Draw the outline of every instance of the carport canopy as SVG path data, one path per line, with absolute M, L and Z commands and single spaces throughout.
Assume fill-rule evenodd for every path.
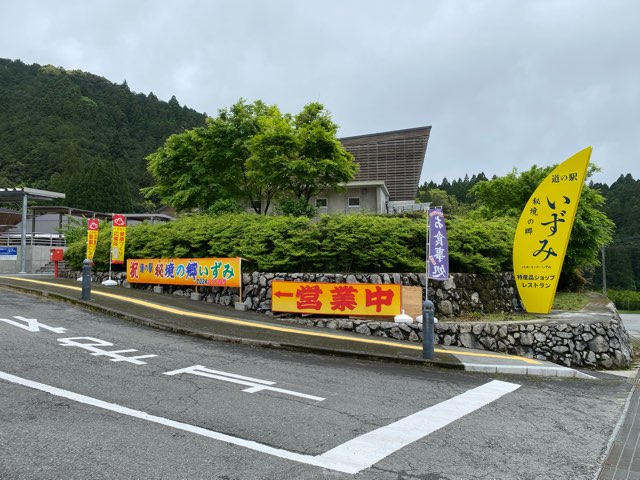
M 39 201 L 51 201 L 55 199 L 64 199 L 66 194 L 62 193 L 24 187 L 20 188 L 0 188 L 0 203 L 10 203 L 22 201 L 21 245 L 20 266 L 20 274 L 26 274 L 26 235 L 27 213 L 28 200 Z

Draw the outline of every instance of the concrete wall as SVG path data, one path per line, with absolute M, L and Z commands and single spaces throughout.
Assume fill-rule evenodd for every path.
M 318 209 L 318 214 L 327 213 L 385 213 L 385 201 L 386 199 L 381 187 L 375 186 L 357 187 L 349 187 L 343 192 L 327 191 L 311 199 L 312 205 L 316 205 L 316 198 L 323 198 L 327 199 L 327 207 Z M 360 200 L 360 207 L 348 207 L 348 197 L 358 197 Z
M 43 266 L 49 262 L 51 248 L 64 248 L 62 247 L 38 246 L 31 246 L 27 245 L 26 250 L 26 260 L 25 265 L 27 273 L 34 273 Z M 17 260 L 0 260 L 0 273 L 9 274 L 19 273 L 20 269 L 21 250 L 21 246 L 17 246 Z

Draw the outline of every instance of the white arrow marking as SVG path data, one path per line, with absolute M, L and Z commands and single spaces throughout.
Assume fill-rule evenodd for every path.
M 30 332 L 40 332 L 40 328 L 48 330 L 54 333 L 65 333 L 67 329 L 60 327 L 52 327 L 45 324 L 41 323 L 36 319 L 32 319 L 19 316 L 14 316 L 12 317 L 26 324 L 21 324 L 15 321 L 3 318 L 0 318 L 0 322 L 3 322 L 20 328 L 26 330 Z
M 267 390 L 317 401 L 324 401 L 324 398 L 271 386 L 275 384 L 275 382 L 258 379 L 221 371 L 210 369 L 200 365 L 195 365 L 181 369 L 163 373 L 167 375 L 171 376 L 183 373 L 188 373 L 196 375 L 220 380 L 247 386 L 243 391 L 249 393 L 255 393 L 263 390 Z

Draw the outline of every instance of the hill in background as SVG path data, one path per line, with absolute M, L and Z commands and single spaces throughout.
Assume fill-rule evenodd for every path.
M 169 135 L 204 124 L 206 115 L 179 104 L 174 96 L 169 102 L 160 101 L 152 92 L 148 95 L 132 92 L 125 82 L 119 85 L 96 75 L 75 70 L 69 71 L 53 66 L 27 65 L 18 60 L 0 59 L 0 187 L 24 186 L 63 192 L 67 195 L 66 204 L 73 207 L 108 212 L 140 212 L 154 208 L 140 195 L 139 188 L 151 185 L 152 179 L 147 172 L 144 158 L 161 146 Z

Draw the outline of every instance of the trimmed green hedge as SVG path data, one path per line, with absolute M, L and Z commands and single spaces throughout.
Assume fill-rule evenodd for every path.
M 625 310 L 640 311 L 640 292 L 636 291 L 616 290 L 607 290 L 607 295 L 609 299 L 613 301 L 615 305 L 618 310 Z
M 126 258 L 242 257 L 252 262 L 248 267 L 263 271 L 298 272 L 422 272 L 425 268 L 425 216 L 416 218 L 376 215 L 326 215 L 316 220 L 303 217 L 279 216 L 263 216 L 242 213 L 217 216 L 197 215 L 182 217 L 175 221 L 156 225 L 142 224 L 127 228 Z M 476 221 L 466 218 L 447 220 L 449 235 L 451 271 L 462 272 L 492 272 L 510 268 L 514 222 L 505 219 Z M 108 269 L 110 228 L 105 222 L 101 227 L 94 262 L 98 270 Z M 72 267 L 80 269 L 86 250 L 86 234 L 70 245 L 65 257 Z M 69 238 L 78 238 L 75 231 Z

